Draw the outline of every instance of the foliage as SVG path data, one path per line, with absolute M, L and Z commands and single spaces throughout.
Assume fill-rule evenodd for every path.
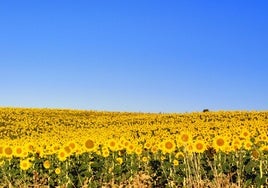
M 0 187 L 12 186 L 17 187 L 46 186 L 55 187 L 59 186 L 68 187 L 151 187 L 224 187 L 229 186 L 246 187 L 251 186 L 256 187 L 268 187 L 268 112 L 245 112 L 241 111 L 227 112 L 222 111 L 216 112 L 199 112 L 179 114 L 165 114 L 85 111 L 65 110 L 6 108 L 0 108 Z

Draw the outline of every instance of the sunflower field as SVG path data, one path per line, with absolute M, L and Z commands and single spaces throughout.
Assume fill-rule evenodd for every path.
M 268 111 L 228 111 L 183 113 L 179 114 L 159 113 L 144 113 L 110 112 L 52 109 L 0 108 L 0 187 L 113 187 L 219 187 L 268 187 Z

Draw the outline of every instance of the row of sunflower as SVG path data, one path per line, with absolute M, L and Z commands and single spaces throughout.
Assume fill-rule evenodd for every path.
M 226 184 L 240 186 L 252 185 L 256 187 L 267 186 L 268 168 L 268 137 L 267 133 L 268 123 L 268 112 L 225 111 L 201 113 L 197 112 L 180 114 L 168 114 L 113 112 L 81 111 L 77 110 L 8 108 L 0 108 L 0 186 L 41 186 L 45 185 L 53 187 L 57 186 L 76 187 L 126 186 L 169 187 L 209 187 L 220 187 Z

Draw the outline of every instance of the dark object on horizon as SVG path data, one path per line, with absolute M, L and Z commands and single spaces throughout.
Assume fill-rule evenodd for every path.
M 209 109 L 203 109 L 203 112 L 209 112 Z

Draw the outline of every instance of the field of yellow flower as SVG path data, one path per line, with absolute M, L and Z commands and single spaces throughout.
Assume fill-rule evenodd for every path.
M 268 112 L 227 111 L 209 112 L 198 112 L 178 114 L 135 113 L 121 112 L 107 112 L 49 109 L 0 108 L 0 187 L 31 187 L 35 186 L 58 187 L 167 187 L 224 187 L 228 186 L 245 187 L 268 187 Z

